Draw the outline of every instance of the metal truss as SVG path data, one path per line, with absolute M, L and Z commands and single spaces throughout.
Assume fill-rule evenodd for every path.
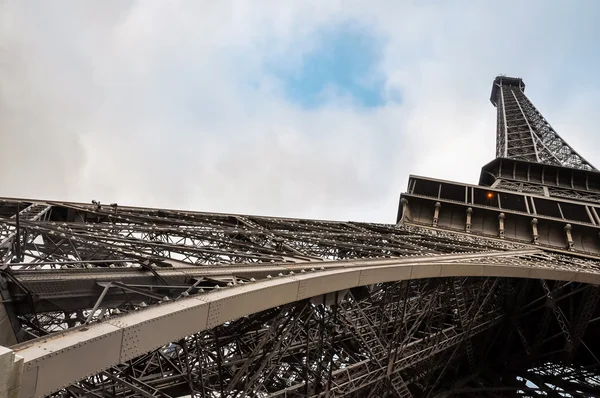
M 538 184 L 517 181 L 513 181 L 506 179 L 499 179 L 497 183 L 494 187 L 500 189 L 511 190 L 516 192 L 520 192 L 541 195 L 546 195 L 550 197 L 562 198 L 579 201 L 600 203 L 600 194 L 596 192 L 592 192 L 574 189 L 567 189 L 559 187 L 547 186 L 542 186 Z
M 414 256 L 418 255 L 478 251 L 494 248 L 517 248 L 521 246 L 505 242 L 491 242 L 472 236 L 448 239 L 452 234 L 436 233 L 380 224 L 332 222 L 179 212 L 172 211 L 64 204 L 28 203 L 4 201 L 0 212 L 9 213 L 17 209 L 44 208 L 51 218 L 47 221 L 26 221 L 23 217 L 18 225 L 9 218 L 1 220 L 5 230 L 13 231 L 9 242 L 4 249 L 4 256 L 11 256 L 11 262 L 4 262 L 4 276 L 11 284 L 6 294 L 19 317 L 18 336 L 23 341 L 107 317 L 179 297 L 267 277 L 269 271 L 275 276 L 286 269 L 248 271 L 249 264 L 286 264 L 288 268 L 299 262 L 313 262 L 315 268 L 321 268 L 323 261 Z M 223 266 L 228 266 L 230 272 L 235 264 L 245 265 L 237 275 L 222 275 Z M 71 211 L 73 221 L 60 219 Z M 199 273 L 200 267 L 212 271 Z M 149 277 L 141 275 L 147 270 Z
M 202 397 L 387 396 L 435 396 L 441 393 L 463 394 L 497 388 L 480 371 L 482 364 L 510 369 L 497 360 L 504 351 L 497 342 L 508 341 L 517 321 L 517 336 L 506 350 L 517 363 L 511 393 L 525 395 L 533 390 L 516 379 L 535 367 L 550 363 L 589 364 L 589 347 L 584 345 L 596 312 L 597 294 L 586 283 L 541 281 L 518 300 L 513 300 L 523 283 L 516 279 L 491 277 L 456 277 L 368 284 L 331 292 L 247 315 L 173 341 L 62 388 L 52 396 L 177 397 L 187 395 Z M 352 268 L 366 261 L 383 266 L 388 263 L 435 264 L 543 269 L 600 274 L 600 264 L 596 260 L 537 250 L 523 244 L 416 226 L 298 220 L 61 203 L 51 203 L 45 220 L 3 218 L 6 230 L 12 231 L 11 260 L 4 268 L 6 304 L 17 315 L 13 325 L 22 344 L 14 347 L 18 351 L 43 338 L 104 323 L 190 297 L 235 289 L 258 280 L 294 278 L 293 274 Z M 41 208 L 46 204 L 4 200 L 1 210 L 5 215 L 16 209 Z M 581 310 L 561 309 L 566 295 L 582 303 Z M 549 296 L 562 317 L 547 316 Z M 561 340 L 554 335 L 567 336 L 558 353 L 544 358 Z M 526 319 L 540 318 L 540 329 Z
M 422 390 L 426 391 L 434 386 L 436 370 L 429 365 L 442 359 L 467 341 L 481 345 L 490 330 L 503 320 L 502 302 L 504 282 L 492 284 L 487 279 L 457 280 L 470 292 L 479 292 L 474 296 L 467 292 L 464 298 L 470 309 L 469 332 L 456 325 L 456 315 L 451 304 L 454 280 L 449 279 L 391 283 L 353 290 L 329 304 L 324 296 L 275 308 L 228 323 L 206 332 L 192 335 L 147 354 L 133 361 L 119 365 L 67 388 L 54 396 L 137 396 L 173 396 L 237 397 L 254 396 L 274 397 L 339 396 L 367 396 L 384 384 L 390 394 L 406 397 L 414 396 L 407 385 L 416 386 L 417 380 L 423 383 Z M 495 287 L 482 294 L 481 288 L 485 285 Z M 452 377 L 455 369 L 446 373 Z
M 497 109 L 497 137 L 496 156 L 500 157 L 539 163 L 543 163 L 580 169 L 587 170 L 597 170 L 563 140 L 524 94 L 524 85 L 520 79 L 498 77 L 494 83 L 498 92 L 495 102 Z
M 538 184 L 519 182 L 521 181 L 513 181 L 505 179 L 500 179 L 494 188 L 497 188 L 509 190 L 517 192 L 530 193 L 540 195 L 544 195 L 544 187 Z
M 325 397 L 565 397 L 600 396 L 600 307 L 600 259 L 595 244 L 597 223 L 578 224 L 565 215 L 552 230 L 542 215 L 519 210 L 519 192 L 595 202 L 600 201 L 593 187 L 595 169 L 556 134 L 523 93 L 524 85 L 520 79 L 498 77 L 491 96 L 498 109 L 497 156 L 516 160 L 511 177 L 499 172 L 494 187 L 515 193 L 501 198 L 507 209 L 493 206 L 494 193 L 487 187 L 421 184 L 418 191 L 402 197 L 398 225 L 296 219 L 128 207 L 112 204 L 0 199 L 0 344 L 10 345 L 11 353 L 23 358 L 21 397 L 254 397 L 258 398 Z M 584 183 L 549 186 L 530 176 L 530 162 L 572 167 L 585 174 Z

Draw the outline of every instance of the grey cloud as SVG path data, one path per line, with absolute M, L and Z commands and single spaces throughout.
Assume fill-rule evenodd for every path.
M 400 5 L 396 2 L 349 3 L 321 2 L 265 2 L 251 8 L 247 2 L 172 2 L 168 7 L 158 1 L 65 3 L 5 2 L 0 4 L 0 194 L 90 201 L 95 199 L 142 205 L 287 216 L 365 220 L 393 222 L 399 193 L 405 188 L 409 173 L 476 182 L 480 167 L 494 156 L 495 112 L 488 100 L 491 79 L 500 72 L 524 76 L 530 96 L 567 141 L 585 146 L 581 151 L 593 164 L 600 154 L 588 144 L 595 141 L 599 83 L 590 65 L 599 65 L 595 45 L 586 10 L 572 10 L 568 3 L 556 3 L 556 8 L 540 7 L 541 2 L 515 3 L 521 11 L 508 18 L 491 5 L 449 6 L 442 2 L 419 6 Z M 402 100 L 371 111 L 357 108 L 333 97 L 324 108 L 310 111 L 300 109 L 285 100 L 279 82 L 264 69 L 274 61 L 289 69 L 299 68 L 303 55 L 316 44 L 318 27 L 346 20 L 358 20 L 386 40 L 381 69 L 387 77 L 386 88 Z M 566 13 L 580 23 L 560 28 L 560 16 Z M 571 67 L 583 72 L 575 76 L 564 76 Z M 578 56 L 589 66 L 577 67 Z

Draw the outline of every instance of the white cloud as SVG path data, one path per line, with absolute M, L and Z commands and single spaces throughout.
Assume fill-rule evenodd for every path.
M 522 75 L 528 85 L 527 93 L 559 132 L 592 162 L 600 165 L 600 153 L 586 144 L 595 139 L 599 83 L 596 74 L 598 59 L 590 11 L 561 2 L 547 8 L 542 1 L 501 5 L 467 2 L 451 7 L 442 1 L 419 6 L 392 1 L 366 2 L 313 1 L 195 2 L 35 2 L 7 1 L 0 3 L 0 181 L 1 195 L 111 202 L 212 211 L 394 222 L 399 192 L 404 191 L 409 173 L 476 182 L 480 167 L 494 156 L 495 112 L 488 100 L 493 77 L 499 73 Z M 280 83 L 265 68 L 275 62 L 283 68 L 298 69 L 305 54 L 317 45 L 319 28 L 354 19 L 372 30 L 385 42 L 380 69 L 386 78 L 386 88 L 403 101 L 372 110 L 361 109 L 333 97 L 326 106 L 312 111 L 300 108 L 284 98 Z

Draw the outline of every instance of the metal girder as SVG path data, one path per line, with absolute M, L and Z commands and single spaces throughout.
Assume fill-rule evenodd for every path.
M 2 256 L 0 262 L 0 269 L 6 269 L 8 261 L 16 259 L 17 261 L 22 260 L 23 255 L 21 246 L 29 244 L 33 239 L 31 235 L 27 234 L 22 234 L 20 227 L 21 222 L 33 222 L 47 218 L 53 206 L 43 203 L 36 203 L 26 204 L 21 211 L 21 203 L 17 203 L 17 212 L 9 218 L 15 223 L 4 223 L 0 224 L 0 255 Z
M 62 380 L 78 380 L 96 367 L 104 368 L 128 361 L 140 353 L 193 332 L 207 329 L 225 322 L 259 312 L 264 309 L 334 292 L 358 288 L 368 281 L 369 285 L 391 282 L 403 273 L 407 276 L 401 279 L 441 277 L 471 273 L 475 276 L 487 276 L 510 275 L 515 267 L 500 265 L 482 266 L 459 261 L 445 263 L 442 276 L 442 268 L 427 263 L 418 265 L 398 264 L 395 269 L 386 261 L 381 265 L 367 265 L 356 268 L 328 270 L 269 279 L 259 282 L 229 287 L 163 304 L 140 311 L 71 329 L 45 338 L 46 343 L 37 340 L 15 347 L 17 354 L 24 357 L 26 365 L 32 366 L 25 371 L 24 378 L 28 383 L 37 383 L 38 392 L 61 388 L 61 380 L 52 370 L 60 368 Z M 454 306 L 435 302 L 445 290 L 444 300 L 452 300 L 453 281 L 445 289 L 433 289 L 430 299 L 412 300 L 405 302 L 414 321 L 399 346 L 401 353 L 393 360 L 393 373 L 406 371 L 488 329 L 492 328 L 504 319 L 503 311 L 486 309 L 487 303 L 497 289 L 490 289 L 481 303 L 473 304 L 482 288 L 469 287 L 469 305 L 478 310 L 472 319 L 479 319 L 478 313 L 482 313 L 481 323 L 463 329 L 460 324 L 447 323 Z M 332 327 L 322 323 L 316 326 L 317 334 L 309 341 L 321 341 L 320 345 L 310 350 L 325 355 L 334 351 L 340 367 L 342 357 L 356 359 L 362 381 L 358 387 L 363 388 L 383 378 L 397 380 L 386 372 L 390 362 L 377 360 L 388 351 L 375 348 L 383 343 L 374 331 L 379 328 L 369 320 L 379 312 L 379 308 L 370 304 L 372 311 L 361 308 L 345 307 L 346 303 L 353 304 L 362 300 L 353 292 L 340 305 L 340 313 Z M 354 389 L 344 377 L 350 374 L 349 366 L 337 370 L 320 365 L 307 370 L 309 374 L 321 375 L 317 385 L 331 385 L 331 391 L 347 386 L 346 394 Z M 331 334 L 337 328 L 349 325 L 341 320 L 350 315 L 353 327 L 346 327 L 349 333 L 356 336 L 359 347 L 364 347 L 364 354 L 358 355 L 356 351 L 346 354 L 331 348 L 333 344 L 340 344 L 347 341 Z M 54 352 L 70 352 L 74 355 L 96 352 L 106 352 L 101 358 L 84 366 L 69 367 L 67 363 L 57 362 L 67 357 L 45 354 L 44 344 L 52 345 Z M 529 270 L 535 270 L 537 275 L 551 279 L 576 279 L 579 272 L 536 267 L 533 260 L 529 259 Z M 315 312 L 315 320 L 333 319 L 322 311 L 330 314 L 330 307 L 325 311 L 323 304 L 313 305 L 322 309 Z M 291 345 L 304 348 L 304 343 L 291 341 Z M 286 351 L 279 347 L 273 351 L 284 356 Z M 126 336 L 132 336 L 136 342 L 128 344 Z M 216 379 L 223 381 L 225 374 L 221 371 Z M 322 365 L 324 357 L 319 357 L 317 363 Z M 331 370 L 331 383 L 324 383 L 328 378 Z M 219 336 L 220 345 L 224 347 L 223 338 Z M 381 296 L 381 290 L 376 290 L 376 297 Z M 31 379 L 32 371 L 36 373 L 36 379 Z M 501 301 L 495 300 L 494 305 L 500 305 Z M 281 389 L 289 392 L 291 386 Z M 271 362 L 282 363 L 280 358 Z M 579 278 L 589 276 L 582 273 Z M 425 306 L 420 309 L 419 301 Z
M 570 346 L 566 348 L 567 354 L 566 363 L 571 363 L 582 341 L 592 316 L 595 310 L 600 297 L 600 288 L 596 286 L 590 286 L 588 289 L 584 298 L 575 322 L 571 330 L 571 337 Z
M 513 169 L 506 172 L 500 158 L 493 192 L 498 198 L 495 208 L 483 199 L 487 187 L 444 184 L 432 191 L 411 179 L 410 194 L 401 197 L 399 225 L 291 219 L 106 205 L 0 198 L 0 326 L 20 342 L 2 353 L 11 375 L 11 390 L 20 389 L 20 397 L 219 397 L 375 397 L 546 396 L 554 397 L 597 396 L 600 392 L 600 344 L 590 337 L 600 333 L 598 306 L 600 277 L 599 243 L 591 235 L 600 222 L 591 204 L 569 207 L 570 199 L 597 201 L 595 169 L 563 141 L 527 99 L 521 79 L 497 77 L 491 97 L 498 110 L 497 156 L 512 159 Z M 561 197 L 560 219 L 553 213 L 539 215 L 530 194 Z M 576 168 L 563 176 L 562 168 L 546 166 L 529 175 L 536 163 Z M 555 182 L 544 183 L 546 169 Z M 488 219 L 489 211 L 497 208 L 500 213 Z
M 288 249 L 281 245 L 274 247 L 269 256 L 280 259 L 274 263 L 243 263 L 255 255 L 246 250 L 242 262 L 224 267 L 210 261 L 201 267 L 188 257 L 177 259 L 176 253 L 184 254 L 188 248 L 178 249 L 179 228 L 153 226 L 149 229 L 164 231 L 160 242 L 172 242 L 151 254 L 139 240 L 153 242 L 157 235 L 136 235 L 146 231 L 147 210 L 135 215 L 139 225 L 132 222 L 134 210 L 127 210 L 129 223 L 119 229 L 102 228 L 102 220 L 89 224 L 85 231 L 118 232 L 114 240 L 122 241 L 117 248 L 95 243 L 54 245 L 53 262 L 43 256 L 33 257 L 30 263 L 13 263 L 6 274 L 20 283 L 11 285 L 11 294 L 25 328 L 31 336 L 42 336 L 79 327 L 91 334 L 98 326 L 107 331 L 139 336 L 145 345 L 121 351 L 108 366 L 122 368 L 125 359 L 211 325 L 211 308 L 224 308 L 187 296 L 224 298 L 240 289 L 249 293 L 262 283 L 285 286 L 281 294 L 293 301 L 365 285 L 376 289 L 368 297 L 375 302 L 364 308 L 359 305 L 363 298 L 354 291 L 344 295 L 335 317 L 331 311 L 332 297 L 324 296 L 326 305 L 300 324 L 294 323 L 287 329 L 266 327 L 256 336 L 240 335 L 237 360 L 231 360 L 227 341 L 220 336 L 207 340 L 219 343 L 219 348 L 199 348 L 188 344 L 173 351 L 168 347 L 135 361 L 137 370 L 124 373 L 110 371 L 112 375 L 128 374 L 125 383 L 107 382 L 107 376 L 90 376 L 73 386 L 72 391 L 86 389 L 97 395 L 107 384 L 118 394 L 135 393 L 135 387 L 151 394 L 154 388 L 169 395 L 178 389 L 220 394 L 222 381 L 224 391 L 233 396 L 245 393 L 240 383 L 256 384 L 257 379 L 247 379 L 244 373 L 252 369 L 267 393 L 278 395 L 273 389 L 291 393 L 274 365 L 284 358 L 301 358 L 304 352 L 318 366 L 296 365 L 296 380 L 311 380 L 298 385 L 298 391 L 326 391 L 330 394 L 352 394 L 384 384 L 404 397 L 412 393 L 408 387 L 421 379 L 426 387 L 427 368 L 445 352 L 471 341 L 463 316 L 451 315 L 459 323 L 453 324 L 443 317 L 456 306 L 454 282 L 447 285 L 445 297 L 427 296 L 436 290 L 417 290 L 422 298 L 431 297 L 433 301 L 409 298 L 376 286 L 396 280 L 470 274 L 474 276 L 533 276 L 533 270 L 549 279 L 577 279 L 580 265 L 551 252 L 542 257 L 540 249 L 493 242 L 497 250 L 489 252 L 490 242 L 476 237 L 465 237 L 451 242 L 441 231 L 405 226 L 389 227 L 366 224 L 355 225 L 288 220 L 257 220 L 263 225 L 255 231 L 235 231 L 219 216 L 190 216 L 185 218 L 187 234 L 196 236 L 194 246 L 200 241 L 196 230 L 208 236 L 225 236 L 249 244 L 239 236 L 266 235 L 266 245 L 277 235 L 292 236 L 284 229 L 294 227 L 295 239 L 336 239 L 338 246 L 357 245 L 382 249 L 379 242 L 384 239 L 387 245 L 402 245 L 397 249 L 436 255 L 390 257 L 385 247 L 380 258 L 346 259 L 351 250 L 336 250 L 344 259 L 329 260 L 332 242 L 319 263 L 291 261 L 275 254 Z M 50 221 L 38 230 L 42 240 L 53 231 L 65 231 L 66 241 L 77 242 L 81 235 L 67 235 L 72 224 L 62 225 Z M 156 322 L 175 316 L 179 311 L 183 323 L 170 322 L 173 338 L 159 335 Z M 464 290 L 461 285 L 464 309 L 478 309 L 476 298 L 482 290 Z M 206 315 L 206 325 L 187 322 L 186 311 Z M 278 305 L 269 293 L 269 303 L 248 309 L 243 313 L 255 313 L 265 307 Z M 90 260 L 85 259 L 86 245 L 99 248 L 103 261 L 93 249 Z M 164 361 L 168 353 L 184 354 L 184 359 Z M 287 332 L 279 340 L 266 337 L 276 330 Z M 280 342 L 267 353 L 264 344 L 274 340 Z M 101 217 L 98 208 L 81 218 Z M 578 278 L 593 281 L 596 274 L 588 272 Z M 38 352 L 39 348 L 25 345 L 17 350 Z M 257 352 L 250 363 L 240 353 Z M 475 334 L 498 325 L 489 321 L 483 329 L 475 329 Z M 342 368 L 342 352 L 350 362 Z M 265 375 L 279 378 L 270 385 Z M 402 315 L 403 321 L 390 315 L 395 311 Z M 209 343 L 196 337 L 185 341 Z M 261 335 L 263 344 L 250 343 Z M 380 331 L 383 321 L 387 326 L 385 334 Z M 296 281 L 307 279 L 302 289 Z M 43 372 L 38 374 L 38 382 L 44 382 Z M 297 286 L 297 291 L 290 295 L 290 286 Z M 38 246 L 23 251 L 27 256 Z M 126 228 L 129 239 L 121 240 Z M 62 258 L 56 252 L 73 254 Z M 311 341 L 320 341 L 320 345 L 311 347 Z M 381 296 L 385 291 L 389 296 L 385 301 Z M 180 332 L 177 325 L 188 325 Z M 324 280 L 316 285 L 309 280 Z M 236 372 L 229 369 L 236 362 Z M 115 345 L 108 336 L 107 344 Z M 55 348 L 59 340 L 51 340 Z
M 467 348 L 472 344 L 478 360 L 488 361 L 500 352 L 482 349 L 492 334 L 501 342 L 508 318 L 501 297 L 510 300 L 508 286 L 494 278 L 531 278 L 600 283 L 600 265 L 593 260 L 542 250 L 530 245 L 455 234 L 436 229 L 404 225 L 397 226 L 257 218 L 245 224 L 238 218 L 221 215 L 160 213 L 134 209 L 104 210 L 69 205 L 52 209 L 55 217 L 76 209 L 84 225 L 55 221 L 22 225 L 37 237 L 22 249 L 26 262 L 10 263 L 4 273 L 11 302 L 27 336 L 35 339 L 13 348 L 26 359 L 24 396 L 37 396 L 58 389 L 57 396 L 76 394 L 126 396 L 145 394 L 157 395 L 244 396 L 257 389 L 268 396 L 353 396 L 387 389 L 402 397 L 417 396 L 448 390 L 457 376 L 472 374 L 475 366 Z M 539 314 L 545 307 L 525 293 L 513 307 Z M 520 341 L 533 341 L 534 330 L 521 318 L 516 329 Z M 72 355 L 96 358 L 88 365 L 73 366 Z M 36 337 L 44 337 L 55 353 L 46 356 L 43 343 Z M 509 344 L 506 351 L 518 354 L 519 350 Z M 290 247 L 307 254 L 304 259 Z M 527 363 L 534 364 L 537 357 L 532 355 Z M 117 213 L 123 225 L 114 222 Z M 550 329 L 543 336 L 556 334 Z
M 456 278 L 453 286 L 455 302 L 459 320 L 462 329 L 467 331 L 469 323 L 469 315 L 467 311 L 463 289 L 462 282 L 460 279 Z M 472 372 L 476 370 L 475 355 L 471 342 L 468 339 L 465 344 L 469 366 Z

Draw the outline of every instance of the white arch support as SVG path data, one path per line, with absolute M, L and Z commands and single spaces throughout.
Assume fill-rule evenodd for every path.
M 23 359 L 17 355 L 10 349 L 0 346 L 0 397 L 17 398 L 19 394 L 22 380 L 21 380 L 23 372 Z
M 515 251 L 489 252 L 433 257 L 428 256 L 407 258 L 346 261 L 340 263 L 330 262 L 339 268 L 284 276 L 218 290 L 212 292 L 167 303 L 84 327 L 78 327 L 44 338 L 40 338 L 14 347 L 15 354 L 24 359 L 23 380 L 19 396 L 24 398 L 41 397 L 65 387 L 77 381 L 193 333 L 205 330 L 240 317 L 292 302 L 350 288 L 378 283 L 415 279 L 466 276 L 532 278 L 539 279 L 574 281 L 600 285 L 600 274 L 584 270 L 575 265 L 558 267 L 543 266 L 541 262 L 533 265 L 516 265 L 507 262 L 487 261 L 492 257 L 512 258 L 533 255 L 542 251 L 529 249 Z M 315 263 L 306 263 L 309 268 Z

